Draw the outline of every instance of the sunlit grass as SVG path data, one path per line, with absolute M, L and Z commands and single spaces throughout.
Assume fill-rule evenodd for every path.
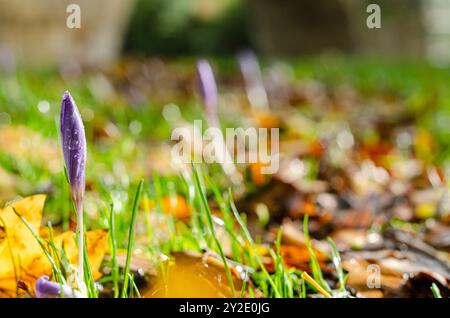
M 160 254 L 191 250 L 199 252 L 210 250 L 217 252 L 224 264 L 233 296 L 253 295 L 256 288 L 268 297 L 306 297 L 309 292 L 316 291 L 325 297 L 337 295 L 325 279 L 311 244 L 306 216 L 303 227 L 311 260 L 311 275 L 288 267 L 281 254 L 281 227 L 273 246 L 268 247 L 269 258 L 274 262 L 274 273 L 269 273 L 258 250 L 259 241 L 249 233 L 245 214 L 237 209 L 220 170 L 213 166 L 200 166 L 192 171 L 183 171 L 181 176 L 155 171 L 151 155 L 154 148 L 166 144 L 170 137 L 170 126 L 160 118 L 164 102 L 148 98 L 133 106 L 119 94 L 103 101 L 93 94 L 89 83 L 92 73 L 66 83 L 56 72 L 19 72 L 17 78 L 20 91 L 19 99 L 1 85 L 7 79 L 0 79 L 0 94 L 1 113 L 8 113 L 9 123 L 0 123 L 0 127 L 24 125 L 58 146 L 57 116 L 59 112 L 60 93 L 70 86 L 81 111 L 94 115 L 86 123 L 87 136 L 90 142 L 87 170 L 87 228 L 108 227 L 110 232 L 111 273 L 102 279 L 112 283 L 115 297 L 140 296 L 129 268 L 134 248 L 139 248 L 144 254 L 156 262 Z M 424 106 L 429 98 L 439 115 L 428 113 L 420 118 L 419 126 L 429 129 L 443 147 L 439 156 L 444 159 L 448 157 L 449 142 L 448 131 L 436 124 L 436 116 L 450 113 L 448 70 L 435 68 L 421 63 L 369 61 L 356 60 L 352 62 L 338 59 L 336 63 L 308 59 L 292 63 L 296 78 L 317 79 L 333 88 L 344 83 L 351 83 L 369 97 L 376 94 L 399 99 L 410 111 Z M 67 184 L 63 173 L 53 173 L 33 158 L 17 157 L 0 151 L 0 166 L 9 173 L 22 178 L 16 194 L 23 196 L 33 193 L 48 192 L 49 198 L 45 208 L 45 222 L 59 226 L 64 230 L 70 229 L 74 211 L 69 197 Z M 163 198 L 181 194 L 186 200 L 192 216 L 184 223 L 163 209 Z M 36 238 L 45 249 L 58 282 L 66 277 L 64 254 L 52 247 L 51 239 L 47 242 L 34 233 Z M 234 261 L 252 268 L 248 275 L 255 283 L 254 287 L 245 280 L 241 290 L 234 289 L 229 261 Z M 195 95 L 187 93 L 185 100 L 177 100 L 183 115 L 189 120 L 203 117 Z M 332 262 L 336 270 L 338 292 L 345 295 L 346 276 L 342 268 L 337 247 L 330 241 Z M 168 239 L 162 242 L 149 220 L 151 214 L 157 214 L 167 227 Z M 155 204 L 146 210 L 139 206 L 135 184 L 144 177 L 147 187 L 140 188 L 139 195 Z M 226 253 L 214 229 L 221 226 L 231 243 L 231 252 Z M 84 273 L 90 297 L 98 297 L 98 291 L 88 267 Z M 145 221 L 145 239 L 133 240 L 135 226 L 141 220 Z M 108 123 L 117 130 L 117 136 L 102 139 L 97 136 Z M 121 272 L 117 259 L 119 249 L 126 249 L 127 256 L 125 268 Z M 36 108 L 41 99 L 50 103 L 49 111 L 43 113 Z M 130 124 L 137 119 L 142 126 L 138 135 L 130 129 Z M 229 67 L 229 63 L 219 61 L 218 68 Z M 437 287 L 433 285 L 432 290 L 435 296 L 440 295 Z M 219 211 L 211 210 L 211 203 L 216 203 Z M 110 206 L 109 212 L 101 212 L 105 206 Z M 380 72 L 380 65 L 389 71 Z

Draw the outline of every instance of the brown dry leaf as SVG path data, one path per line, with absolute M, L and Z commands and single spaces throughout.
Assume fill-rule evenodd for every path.
M 384 297 L 385 290 L 398 290 L 402 287 L 404 280 L 401 274 L 391 270 L 379 264 L 360 258 L 354 258 L 343 261 L 342 266 L 348 273 L 347 287 L 356 289 L 358 297 L 371 298 L 379 298 Z M 375 274 L 374 269 L 379 269 L 379 279 L 380 285 L 379 287 L 371 286 L 370 283 Z M 375 266 L 377 267 L 370 267 Z
M 295 223 L 287 218 L 283 220 L 282 235 L 282 245 L 294 245 L 306 249 L 306 239 L 303 232 L 300 231 L 300 227 L 299 223 Z M 311 242 L 312 246 L 317 253 L 324 255 L 330 255 L 331 253 L 329 244 L 319 240 L 312 239 Z M 273 233 L 276 235 L 276 232 Z
M 338 247 L 340 251 L 346 250 L 357 249 L 370 249 L 381 248 L 383 243 L 383 238 L 379 233 L 373 232 L 368 231 L 370 230 L 362 229 L 342 228 L 338 228 L 332 232 L 330 236 Z
M 446 277 L 434 272 L 423 271 L 415 274 L 409 277 L 402 289 L 399 293 L 399 297 L 405 298 L 407 297 L 409 298 L 416 297 L 416 295 L 420 295 L 420 297 L 430 298 L 434 297 L 430 287 L 434 283 L 436 284 L 443 298 L 447 298 L 450 297 L 450 280 Z
M 15 202 L 0 211 L 0 297 L 10 296 L 11 297 L 16 295 L 17 280 L 21 280 L 30 285 L 33 285 L 35 280 L 42 275 L 50 275 L 52 270 L 51 264 L 45 255 L 37 241 L 29 230 L 19 217 L 14 213 L 14 209 L 26 219 L 37 234 L 39 231 L 45 199 L 45 195 L 34 195 Z M 95 278 L 100 277 L 99 268 L 107 247 L 107 231 L 103 230 L 96 230 L 87 232 L 86 242 L 91 269 Z M 67 257 L 71 263 L 76 263 L 77 259 L 77 251 L 75 239 L 75 234 L 72 232 L 66 232 L 54 237 L 54 244 L 60 250 L 63 246 Z

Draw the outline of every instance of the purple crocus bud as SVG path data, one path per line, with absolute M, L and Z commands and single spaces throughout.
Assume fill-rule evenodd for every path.
M 66 285 L 62 285 L 56 282 L 51 282 L 47 275 L 42 276 L 36 281 L 35 286 L 36 298 L 60 298 L 61 296 L 65 298 L 75 298 L 82 296 L 78 292 Z
M 199 87 L 205 109 L 206 118 L 208 122 L 208 126 L 211 128 L 216 128 L 220 133 L 220 135 L 215 135 L 213 142 L 214 143 L 216 158 L 221 164 L 225 173 L 230 176 L 231 180 L 236 183 L 241 183 L 242 177 L 237 170 L 233 162 L 232 157 L 228 149 L 227 149 L 225 140 L 220 130 L 219 120 L 217 111 L 218 107 L 217 98 L 217 87 L 213 71 L 208 61 L 202 59 L 197 62 L 197 71 L 199 82 Z
M 268 108 L 268 100 L 267 93 L 265 89 L 262 77 L 261 70 L 258 60 L 257 56 L 251 51 L 242 51 L 237 57 L 241 72 L 244 79 L 247 96 L 252 107 Z
M 215 78 L 212 69 L 210 65 L 206 60 L 202 59 L 197 62 L 197 72 L 199 84 L 199 88 L 203 101 L 206 115 L 209 125 L 213 127 L 217 127 L 219 126 L 217 114 L 217 88 Z
M 60 128 L 64 158 L 67 169 L 71 190 L 75 205 L 77 217 L 78 258 L 78 275 L 81 286 L 80 287 L 84 294 L 84 268 L 83 249 L 84 245 L 83 202 L 85 187 L 86 143 L 84 127 L 81 116 L 73 99 L 67 90 L 63 97 L 61 109 Z
M 66 91 L 64 94 L 61 107 L 60 128 L 64 158 L 67 169 L 71 190 L 76 205 L 82 204 L 85 188 L 85 175 L 86 153 L 86 141 L 84 127 L 81 116 L 75 103 L 69 92 Z

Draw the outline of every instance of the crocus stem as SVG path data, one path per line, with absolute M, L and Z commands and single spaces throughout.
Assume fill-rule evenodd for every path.
M 85 285 L 84 282 L 84 235 L 83 212 L 83 208 L 82 203 L 78 203 L 77 205 L 76 203 L 77 224 L 77 228 L 78 250 L 78 278 L 80 286 L 79 287 L 83 294 L 84 294 Z

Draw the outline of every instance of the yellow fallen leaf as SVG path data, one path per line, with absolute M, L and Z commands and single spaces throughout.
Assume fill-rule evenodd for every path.
M 34 258 L 35 255 L 39 256 L 41 249 L 39 245 L 27 227 L 14 212 L 13 208 L 26 219 L 27 219 L 33 229 L 37 231 L 40 225 L 45 198 L 45 195 L 35 195 L 13 203 L 0 211 L 0 241 L 0 289 L 7 293 L 15 294 L 17 279 L 23 279 L 26 275 L 26 270 Z
M 417 206 L 415 212 L 415 216 L 420 219 L 427 219 L 433 217 L 436 211 L 436 209 L 435 205 L 428 203 L 422 203 L 418 205 Z
M 0 211 L 0 297 L 12 297 L 16 295 L 17 289 L 17 281 L 22 280 L 32 288 L 36 279 L 43 275 L 50 275 L 52 270 L 51 264 L 45 255 L 41 247 L 31 232 L 23 222 L 14 212 L 15 210 L 28 221 L 33 230 L 37 233 L 39 233 L 45 199 L 45 195 L 34 195 L 15 202 Z M 107 230 L 95 230 L 87 232 L 86 243 L 89 261 L 94 278 L 98 278 L 101 276 L 99 269 L 107 247 Z M 74 265 L 77 261 L 77 257 L 78 253 L 75 238 L 75 233 L 71 232 L 64 232 L 54 237 L 53 242 L 59 252 L 63 247 L 68 261 Z
M 142 291 L 141 296 L 145 298 L 214 298 L 232 297 L 232 293 L 226 277 L 226 273 L 222 262 L 215 259 L 203 258 L 204 255 L 200 255 L 184 253 L 174 253 L 173 258 L 162 264 L 162 269 L 165 274 L 160 273 L 155 277 L 153 282 L 149 289 Z M 239 293 L 242 288 L 242 280 L 234 274 L 233 279 L 235 290 Z
M 107 246 L 107 234 L 108 234 L 107 230 L 98 229 L 86 232 L 86 246 L 87 248 L 89 261 L 93 277 L 96 279 L 100 278 L 101 274 L 99 271 L 101 263 L 104 257 Z M 68 259 L 71 264 L 76 264 L 78 257 L 78 249 L 77 249 L 75 233 L 73 232 L 64 232 L 54 238 L 54 243 L 57 248 L 60 249 L 64 246 L 64 250 Z

